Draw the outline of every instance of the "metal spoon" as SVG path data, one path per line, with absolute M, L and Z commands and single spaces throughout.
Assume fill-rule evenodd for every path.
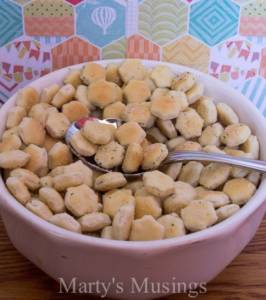
M 222 154 L 212 153 L 193 151 L 177 151 L 173 152 L 170 152 L 167 157 L 162 163 L 161 166 L 177 162 L 191 161 L 212 162 L 224 163 L 239 167 L 241 167 L 261 172 L 266 172 L 266 163 L 265 161 L 236 157 L 228 155 Z M 66 133 L 65 139 L 71 150 L 83 163 L 87 165 L 94 170 L 106 173 L 116 171 L 122 172 L 126 178 L 134 178 L 142 176 L 144 172 L 132 173 L 133 174 L 125 173 L 119 168 L 109 170 L 98 166 L 92 157 L 85 157 L 80 155 L 71 145 L 70 140 L 72 135 L 83 127 L 86 121 L 97 121 L 101 123 L 106 124 L 112 125 L 117 128 L 122 124 L 122 121 L 117 119 L 107 119 L 101 120 L 97 118 L 93 117 L 88 117 L 90 118 L 85 118 L 71 124 Z

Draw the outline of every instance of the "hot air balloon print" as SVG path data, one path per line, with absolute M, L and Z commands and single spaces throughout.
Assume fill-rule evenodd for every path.
M 96 8 L 92 11 L 91 16 L 91 18 L 94 24 L 100 27 L 103 31 L 103 35 L 106 35 L 107 33 L 107 29 L 112 25 L 116 18 L 116 10 L 111 7 L 106 6 L 102 6 L 97 8 Z

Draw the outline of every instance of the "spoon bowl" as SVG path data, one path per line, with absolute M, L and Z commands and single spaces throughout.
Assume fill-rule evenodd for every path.
M 124 173 L 121 168 L 118 167 L 114 169 L 106 169 L 102 167 L 99 166 L 95 161 L 93 157 L 85 157 L 79 154 L 72 146 L 70 141 L 72 136 L 77 132 L 84 126 L 87 121 L 97 121 L 103 124 L 111 125 L 117 128 L 122 125 L 123 122 L 121 120 L 112 118 L 104 119 L 102 120 L 95 117 L 87 117 L 89 118 L 84 118 L 72 123 L 69 127 L 67 131 L 65 136 L 65 140 L 74 155 L 79 159 L 86 165 L 90 167 L 92 169 L 99 172 L 108 173 L 116 171 L 118 172 L 122 172 L 126 178 L 135 178 L 139 177 L 143 175 L 143 172 L 133 173 L 132 174 L 128 173 Z

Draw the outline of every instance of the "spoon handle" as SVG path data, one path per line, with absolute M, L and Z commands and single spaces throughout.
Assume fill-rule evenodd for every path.
M 190 161 L 197 161 L 214 162 L 230 164 L 231 165 L 250 169 L 262 172 L 266 172 L 266 163 L 265 161 L 236 157 L 232 156 L 223 154 L 211 153 L 191 151 L 175 151 L 177 152 L 172 152 L 168 154 L 168 156 L 164 162 L 164 164 L 167 164 L 175 162 Z

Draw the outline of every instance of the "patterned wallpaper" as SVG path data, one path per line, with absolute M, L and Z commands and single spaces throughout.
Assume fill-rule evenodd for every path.
M 15 91 L 43 75 L 60 68 L 85 61 L 114 58 L 141 58 L 166 61 L 189 66 L 210 74 L 226 82 L 246 95 L 259 109 L 266 117 L 266 0 L 127 0 L 0 0 L 0 99 L 1 103 L 5 102 Z

